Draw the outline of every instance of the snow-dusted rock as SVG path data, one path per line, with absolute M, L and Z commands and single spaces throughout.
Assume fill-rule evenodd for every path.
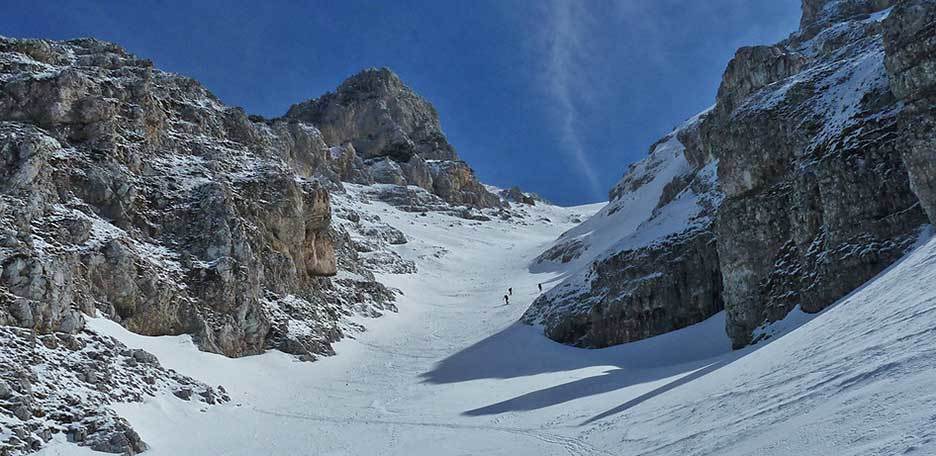
M 712 115 L 702 125 L 702 143 L 719 159 L 718 178 L 727 199 L 719 209 L 715 229 L 723 279 L 728 332 L 737 348 L 752 342 L 752 330 L 765 323 L 779 320 L 797 306 L 808 312 L 820 311 L 900 258 L 915 240 L 919 227 L 927 221 L 910 186 L 896 137 L 897 117 L 902 108 L 890 89 L 885 68 L 881 20 L 887 15 L 889 2 L 857 1 L 805 3 L 804 23 L 812 24 L 776 46 L 783 51 L 765 60 L 740 52 L 728 69 L 746 67 L 753 73 L 777 66 L 777 60 L 791 54 L 806 58 L 794 72 L 777 74 L 778 78 L 738 98 L 733 92 L 728 71 Z M 822 13 L 812 19 L 811 4 Z
M 601 347 L 634 341 L 679 329 L 704 320 L 723 309 L 721 276 L 712 227 L 715 212 L 722 198 L 717 186 L 715 170 L 718 163 L 693 148 L 697 146 L 698 125 L 705 116 L 701 115 L 691 120 L 653 146 L 649 157 L 633 165 L 610 193 L 611 201 L 596 216 L 563 235 L 553 247 L 538 258 L 533 270 L 568 269 L 572 272 L 567 279 L 537 299 L 523 317 L 524 322 L 544 325 L 546 334 L 554 340 L 586 347 Z
M 648 158 L 634 165 L 611 193 L 611 202 L 597 216 L 567 233 L 533 265 L 533 269 L 569 269 L 569 278 L 532 305 L 524 320 L 544 323 L 548 335 L 564 342 L 598 346 L 631 341 L 684 326 L 725 306 L 727 330 L 736 348 L 752 343 L 755 328 L 783 318 L 796 307 L 817 313 L 903 256 L 927 220 L 920 203 L 932 214 L 936 196 L 932 118 L 932 1 L 893 2 L 884 0 L 806 0 L 801 30 L 777 45 L 742 48 L 727 67 L 714 108 L 658 142 Z M 687 187 L 710 202 L 704 218 L 677 219 L 670 229 L 648 230 L 650 224 L 687 193 Z M 713 173 L 711 192 L 697 190 L 698 174 L 708 163 Z M 671 143 L 679 153 L 663 154 Z M 685 243 L 691 232 L 702 236 Z
M 29 330 L 0 326 L 0 366 L 4 366 L 0 373 L 0 454 L 24 454 L 40 448 L 56 434 L 63 435 L 71 442 L 107 453 L 137 454 L 148 447 L 127 421 L 119 417 L 109 406 L 118 402 L 139 402 L 151 397 L 167 397 L 182 388 L 197 393 L 192 399 L 203 407 L 230 401 L 229 397 L 222 391 L 162 367 L 154 356 L 141 350 L 131 350 L 115 339 L 89 331 L 82 331 L 75 335 L 60 333 L 38 336 Z
M 314 293 L 311 278 L 336 273 L 333 246 L 328 233 L 330 213 L 328 194 L 321 184 L 303 177 L 263 144 L 275 142 L 271 131 L 248 122 L 241 111 L 223 106 L 199 85 L 178 76 L 160 72 L 113 45 L 90 39 L 42 44 L 46 72 L 20 71 L 14 66 L 2 75 L 0 142 L 5 157 L 4 222 L 19 238 L 3 255 L 3 282 L 9 294 L 15 325 L 39 330 L 74 332 L 82 328 L 77 311 L 88 313 L 97 307 L 132 330 L 149 335 L 195 333 L 203 348 L 233 356 L 262 352 L 270 326 L 261 309 L 257 290 L 297 287 Z M 36 41 L 2 40 L 3 58 L 29 61 Z

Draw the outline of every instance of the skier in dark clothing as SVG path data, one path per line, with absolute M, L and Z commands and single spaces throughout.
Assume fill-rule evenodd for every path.
M 543 288 L 542 289 L 542 284 L 540 283 L 539 282 L 538 287 L 540 292 L 542 292 Z
M 508 295 L 504 295 L 505 305 L 509 305 L 509 297 Z
M 512 288 L 508 288 L 508 294 L 512 296 Z

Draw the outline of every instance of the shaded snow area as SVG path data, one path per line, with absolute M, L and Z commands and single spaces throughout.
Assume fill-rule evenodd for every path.
M 400 230 L 409 242 L 391 247 L 404 260 L 416 263 L 418 274 L 380 274 L 377 279 L 403 291 L 396 303 L 400 311 L 367 322 L 367 330 L 335 344 L 337 355 L 306 364 L 278 351 L 237 359 L 197 351 L 188 336 L 154 338 L 136 335 L 105 319 L 91 319 L 92 329 L 157 355 L 162 365 L 211 385 L 224 385 L 232 401 L 211 407 L 198 407 L 164 394 L 116 407 L 149 445 L 151 455 L 680 455 L 860 455 L 931 454 L 936 453 L 936 344 L 936 241 L 926 241 L 896 265 L 825 312 L 809 316 L 797 314 L 764 330 L 769 342 L 731 353 L 722 312 L 699 324 L 660 336 L 601 350 L 579 349 L 551 342 L 536 328 L 515 323 L 538 293 L 538 282 L 548 289 L 558 272 L 530 273 L 526 265 L 577 217 L 587 217 L 594 207 L 564 209 L 542 204 L 525 209 L 525 217 L 476 222 L 437 212 L 406 213 L 379 202 L 356 198 L 353 186 L 345 203 Z M 56 438 L 39 455 L 95 454 Z M 502 298 L 508 287 L 514 289 L 508 306 Z

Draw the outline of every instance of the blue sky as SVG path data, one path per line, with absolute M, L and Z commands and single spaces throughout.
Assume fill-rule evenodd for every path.
M 158 0 L 139 2 L 4 0 L 0 34 L 16 37 L 71 38 L 89 35 L 116 42 L 134 53 L 153 60 L 158 67 L 197 78 L 225 102 L 265 116 L 281 116 L 292 103 L 319 96 L 362 68 L 388 66 L 436 106 L 449 139 L 485 182 L 502 186 L 517 185 L 565 205 L 602 200 L 629 164 L 645 156 L 649 145 L 682 121 L 712 104 L 724 68 L 738 46 L 773 43 L 787 36 L 798 26 L 800 0 L 593 0 L 331 1 L 188 1 Z

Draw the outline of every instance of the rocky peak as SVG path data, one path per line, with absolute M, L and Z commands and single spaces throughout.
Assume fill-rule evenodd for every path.
M 467 164 L 461 161 L 441 129 L 438 114 L 433 106 L 401 81 L 397 75 L 387 68 L 375 69 L 371 68 L 346 79 L 334 92 L 291 106 L 285 118 L 314 124 L 321 131 L 324 141 L 332 145 L 350 145 L 363 160 L 366 171 L 377 183 L 400 185 L 414 185 L 425 189 L 451 203 L 479 207 L 491 207 L 500 205 L 500 199 L 487 191 Z
M 396 73 L 390 69 L 385 67 L 379 68 L 368 68 L 346 79 L 338 88 L 336 92 L 346 96 L 356 94 L 360 94 L 365 97 L 372 94 L 399 94 L 405 91 L 412 92 L 410 88 L 406 86 Z
M 294 105 L 289 110 L 285 117 L 307 121 L 319 127 L 327 143 L 332 144 L 352 143 L 359 154 L 366 159 L 388 156 L 398 162 L 406 162 L 416 153 L 424 159 L 447 160 L 457 159 L 454 149 L 448 142 L 441 129 L 437 113 L 434 107 L 402 82 L 396 74 L 387 68 L 376 69 L 370 68 L 346 79 L 337 89 L 318 98 Z

